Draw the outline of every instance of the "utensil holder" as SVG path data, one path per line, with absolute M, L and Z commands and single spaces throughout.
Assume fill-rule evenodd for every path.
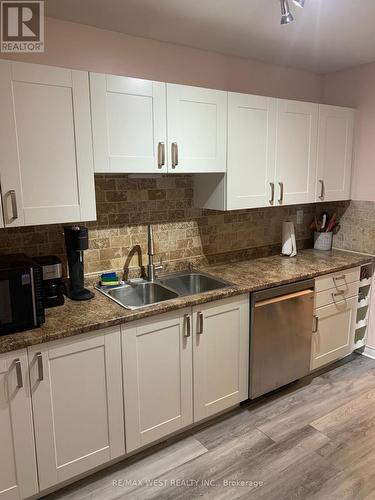
M 332 249 L 333 239 L 333 232 L 314 232 L 314 248 L 318 250 L 328 251 Z

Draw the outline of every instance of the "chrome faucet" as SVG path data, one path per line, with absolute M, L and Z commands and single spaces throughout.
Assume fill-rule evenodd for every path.
M 150 281 L 154 281 L 155 277 L 155 271 L 157 271 L 163 269 L 163 268 L 162 264 L 158 265 L 154 265 L 154 257 L 155 253 L 154 248 L 153 233 L 153 229 L 151 224 L 149 224 L 148 227 L 148 255 L 147 276 L 147 280 Z

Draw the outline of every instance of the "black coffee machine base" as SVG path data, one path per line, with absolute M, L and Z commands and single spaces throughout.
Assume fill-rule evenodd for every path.
M 85 288 L 81 289 L 75 290 L 70 289 L 69 285 L 67 282 L 65 285 L 65 293 L 68 298 L 72 300 L 79 301 L 89 300 L 93 298 L 94 297 L 94 293 Z
M 69 271 L 69 283 L 66 284 L 66 293 L 67 297 L 73 300 L 80 301 L 89 300 L 93 298 L 94 294 L 90 291 L 84 288 L 84 260 L 83 253 L 88 247 L 88 228 L 81 226 L 66 226 L 64 229 Z

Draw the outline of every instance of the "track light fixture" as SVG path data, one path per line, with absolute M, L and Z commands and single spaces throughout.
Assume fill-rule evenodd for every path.
M 281 6 L 281 23 L 282 25 L 291 23 L 294 19 L 290 11 L 289 7 L 288 0 L 280 0 Z
M 294 19 L 293 16 L 290 11 L 288 0 L 280 0 L 281 10 L 281 23 L 282 25 L 291 23 Z M 305 0 L 292 0 L 294 4 L 300 8 L 304 8 Z

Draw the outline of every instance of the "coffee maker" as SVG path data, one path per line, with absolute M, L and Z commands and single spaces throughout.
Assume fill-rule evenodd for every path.
M 69 281 L 66 285 L 66 294 L 70 299 L 79 301 L 88 300 L 94 297 L 93 293 L 87 289 L 84 288 L 84 256 L 83 252 L 88 248 L 88 231 L 87 227 L 79 226 L 68 226 L 64 228 L 65 239 L 67 254 L 69 273 Z
M 41 266 L 42 270 L 43 306 L 47 308 L 59 306 L 64 304 L 62 269 L 62 262 L 58 257 L 49 255 L 49 256 L 34 257 L 33 260 Z

